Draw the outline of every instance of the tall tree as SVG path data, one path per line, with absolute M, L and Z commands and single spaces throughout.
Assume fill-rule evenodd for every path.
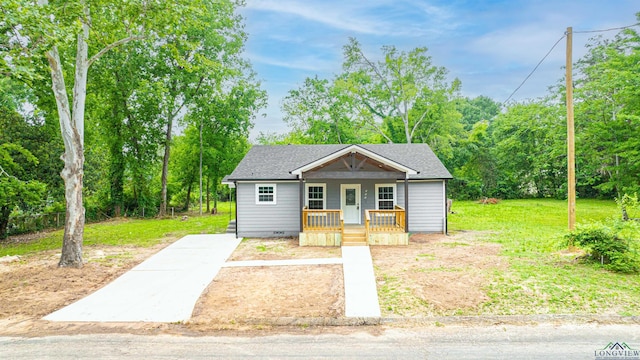
M 3 13 L 12 15 L 5 17 L 2 28 L 5 33 L 2 39 L 8 41 L 1 47 L 2 71 L 16 77 L 32 76 L 36 73 L 35 66 L 42 64 L 42 60 L 46 60 L 51 78 L 51 87 L 56 100 L 59 123 L 65 149 L 63 156 L 64 166 L 61 175 L 65 183 L 66 217 L 62 252 L 59 267 L 82 267 L 82 248 L 85 217 L 82 197 L 84 156 L 85 107 L 89 67 L 109 51 L 124 44 L 150 36 L 163 36 L 165 32 L 180 25 L 196 1 L 182 2 L 175 1 L 170 3 L 142 0 L 123 2 L 114 2 L 103 0 L 79 0 L 51 1 L 5 0 L 3 4 Z M 65 81 L 70 75 L 72 79 L 71 101 Z M 69 59 L 62 62 L 63 55 Z
M 431 57 L 427 53 L 427 48 L 417 48 L 407 52 L 399 51 L 393 46 L 384 46 L 382 49 L 384 60 L 374 61 L 364 53 L 360 43 L 352 37 L 344 48 L 344 60 L 343 69 L 347 76 L 340 85 L 354 97 L 354 104 L 364 124 L 371 127 L 388 142 L 412 142 L 421 131 L 423 143 L 432 133 L 431 129 L 438 128 L 442 123 L 458 121 L 452 101 L 461 86 L 459 80 L 448 83 L 446 77 L 447 69 L 433 65 Z
M 637 180 L 640 174 L 640 36 L 636 30 L 626 29 L 612 40 L 594 39 L 590 45 L 588 54 L 579 62 L 577 68 L 581 75 L 577 82 L 575 95 L 578 100 L 576 104 L 577 150 L 578 156 L 586 160 L 584 166 L 591 170 L 590 178 L 578 180 L 591 183 L 604 194 L 611 194 L 619 198 L 625 193 L 640 192 L 640 185 Z
M 208 3 L 185 24 L 185 31 L 181 36 L 169 37 L 160 52 L 163 61 L 159 61 L 155 73 L 162 86 L 163 112 L 162 116 L 165 126 L 164 154 L 161 181 L 161 202 L 159 215 L 165 215 L 167 204 L 167 184 L 172 133 L 174 125 L 178 116 L 196 107 L 197 98 L 213 98 L 218 96 L 220 88 L 231 79 L 236 78 L 251 68 L 240 56 L 247 36 L 243 29 L 242 18 L 235 12 L 238 2 L 230 0 L 209 1 Z
M 233 152 L 239 150 L 243 153 L 245 149 L 232 146 L 244 143 L 239 139 L 246 139 L 253 124 L 252 121 L 260 108 L 266 104 L 266 93 L 259 88 L 259 83 L 254 81 L 252 73 L 239 72 L 233 77 L 229 78 L 222 84 L 213 84 L 218 93 L 215 97 L 203 96 L 199 95 L 193 110 L 188 118 L 190 124 L 199 129 L 199 154 L 200 192 L 204 190 L 202 185 L 203 175 L 208 168 L 208 175 L 213 177 L 214 185 L 217 187 L 222 177 L 232 170 L 240 159 Z M 205 91 L 204 94 L 217 92 L 213 91 Z M 204 164 L 206 151 L 206 164 Z
M 335 81 L 330 82 L 326 79 L 319 79 L 317 76 L 313 78 L 307 78 L 302 86 L 298 89 L 290 90 L 283 102 L 282 108 L 285 114 L 284 119 L 293 131 L 299 132 L 305 138 L 305 142 L 316 144 L 338 143 L 336 144 L 363 142 L 358 134 L 359 127 L 355 125 L 351 102 L 347 94 L 335 85 Z
M 565 113 L 562 107 L 541 100 L 512 105 L 507 108 L 506 112 L 499 115 L 492 124 L 493 150 L 499 172 L 499 178 L 510 197 L 566 197 L 566 130 Z

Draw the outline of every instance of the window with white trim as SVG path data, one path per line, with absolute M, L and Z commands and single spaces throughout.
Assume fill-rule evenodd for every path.
M 309 209 L 316 209 L 320 210 L 325 209 L 326 201 L 326 184 L 305 184 L 306 186 L 305 196 L 306 206 Z
M 255 184 L 256 200 L 256 204 L 276 204 L 276 184 Z
M 376 202 L 376 209 L 381 210 L 392 210 L 396 204 L 396 184 L 375 184 Z

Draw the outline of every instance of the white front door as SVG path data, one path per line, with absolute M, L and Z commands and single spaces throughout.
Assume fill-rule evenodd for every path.
M 361 217 L 360 204 L 361 200 L 360 195 L 360 184 L 341 184 L 341 208 L 343 212 L 344 216 L 344 224 L 361 224 Z

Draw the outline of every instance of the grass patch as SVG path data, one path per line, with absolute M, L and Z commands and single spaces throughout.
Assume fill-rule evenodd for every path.
M 257 245 L 256 248 L 259 252 L 266 252 L 267 250 L 267 246 L 264 244 L 259 244 L 261 245 Z
M 478 312 L 482 314 L 598 314 L 640 315 L 640 276 L 613 273 L 581 262 L 570 254 L 564 255 L 559 251 L 566 249 L 567 219 L 567 206 L 565 201 L 551 200 L 506 200 L 490 206 L 464 201 L 454 202 L 453 213 L 449 218 L 449 230 L 454 231 L 467 230 L 486 231 L 484 241 L 500 243 L 509 262 L 510 267 L 487 275 L 490 284 L 485 289 L 491 300 L 485 303 Z M 577 204 L 577 223 L 586 223 L 619 217 L 615 201 L 579 200 Z M 635 238 L 640 241 L 640 233 Z
M 218 233 L 224 232 L 229 222 L 230 218 L 235 212 L 232 207 L 231 211 L 222 211 L 215 215 L 207 215 L 199 216 L 190 215 L 186 221 L 182 221 L 182 215 L 174 218 L 158 219 L 138 219 L 122 218 L 104 222 L 85 225 L 83 246 L 123 246 L 127 245 L 145 247 L 150 247 L 163 242 L 175 240 L 189 234 Z M 42 237 L 31 241 L 16 243 L 0 243 L 0 256 L 13 255 L 20 255 L 61 248 L 64 231 L 59 230 L 48 233 Z M 229 209 L 228 204 L 218 206 L 219 209 Z
M 408 292 L 409 294 L 411 289 L 407 289 L 403 283 L 397 277 L 384 274 L 381 278 L 378 278 L 378 289 L 380 304 L 381 308 L 391 313 L 402 315 L 410 314 L 416 306 L 416 304 L 409 303 L 406 301 Z M 413 298 L 412 299 L 417 301 L 417 299 Z

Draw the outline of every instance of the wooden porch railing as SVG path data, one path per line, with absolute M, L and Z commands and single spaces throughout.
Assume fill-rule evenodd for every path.
M 405 209 L 399 206 L 395 206 L 393 210 L 365 210 L 365 225 L 367 236 L 371 232 L 405 232 L 406 216 Z
M 343 231 L 343 223 L 344 223 L 342 210 L 338 209 L 339 210 L 312 210 L 305 207 L 303 210 L 303 231 L 319 231 L 334 232 Z

